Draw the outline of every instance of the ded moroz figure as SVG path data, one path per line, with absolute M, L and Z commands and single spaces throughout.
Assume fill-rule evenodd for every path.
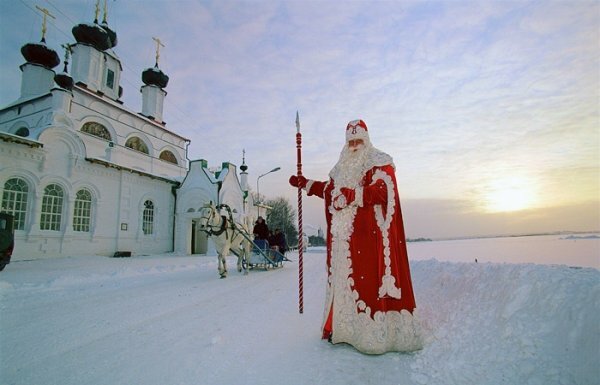
M 423 348 L 423 334 L 419 322 L 414 313 L 416 307 L 411 280 L 404 229 L 395 175 L 395 168 L 391 156 L 373 147 L 370 141 L 366 124 L 361 120 L 355 120 L 348 123 L 346 130 L 346 142 L 337 163 L 330 172 L 328 181 L 309 180 L 301 176 L 292 176 L 289 181 L 292 186 L 303 188 L 309 196 L 317 196 L 324 199 L 327 225 L 327 258 L 328 278 L 322 330 L 322 338 L 335 343 L 348 343 L 365 354 L 380 354 L 391 351 L 415 351 Z

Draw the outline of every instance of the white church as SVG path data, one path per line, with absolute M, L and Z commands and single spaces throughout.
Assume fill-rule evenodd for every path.
M 58 54 L 46 45 L 43 32 L 41 42 L 24 44 L 21 51 L 26 62 L 20 66 L 22 75 L 20 96 L 12 103 L 0 108 L 0 211 L 12 214 L 15 220 L 15 245 L 12 260 L 58 256 L 97 255 L 138 255 L 162 253 L 205 254 L 214 252 L 214 245 L 195 225 L 201 207 L 208 202 L 228 204 L 240 219 L 252 224 L 255 220 L 250 209 L 254 204 L 248 192 L 246 166 L 242 164 L 239 178 L 236 165 L 225 162 L 214 171 L 204 159 L 189 161 L 187 151 L 190 140 L 167 128 L 163 118 L 163 105 L 169 78 L 158 68 L 158 50 L 155 66 L 142 71 L 142 112 L 130 111 L 121 100 L 121 63 L 114 50 L 118 38 L 105 21 L 97 23 L 97 14 L 95 22 L 77 24 L 72 31 L 76 42 L 66 47 L 64 70 L 58 73 L 53 69 L 61 63 Z

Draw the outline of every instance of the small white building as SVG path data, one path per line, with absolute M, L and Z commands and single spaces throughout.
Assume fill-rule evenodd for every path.
M 246 205 L 250 205 L 244 164 L 241 185 L 234 164 L 224 163 L 218 172 L 209 171 L 207 162 L 199 159 L 188 164 L 187 147 L 190 141 L 167 128 L 162 116 L 168 78 L 156 65 L 142 73 L 142 113 L 131 112 L 120 100 L 122 89 L 120 85 L 121 63 L 113 49 L 116 44 L 116 35 L 107 25 L 94 23 L 75 25 L 73 32 L 76 42 L 71 45 L 71 74 L 66 74 L 67 64 L 59 75 L 53 70 L 60 62 L 56 53 L 45 45 L 44 36 L 40 43 L 25 44 L 21 51 L 26 61 L 20 68 L 22 72 L 21 94 L 16 101 L 0 109 L 0 210 L 15 215 L 15 245 L 13 260 L 62 255 L 113 255 L 117 252 L 130 252 L 134 255 L 175 251 L 190 254 L 211 252 L 214 248 L 195 227 L 199 208 L 208 202 L 229 204 L 239 217 L 246 217 Z M 254 218 L 244 218 L 251 223 Z

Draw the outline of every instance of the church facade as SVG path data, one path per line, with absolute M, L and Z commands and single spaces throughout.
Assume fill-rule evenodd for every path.
M 139 114 L 130 110 L 120 101 L 122 90 L 120 86 L 121 63 L 114 50 L 117 42 L 116 35 L 105 23 L 95 22 L 76 25 L 72 30 L 76 42 L 69 45 L 63 72 L 57 73 L 54 69 L 60 62 L 57 53 L 47 47 L 43 35 L 41 43 L 27 43 L 21 50 L 26 62 L 20 67 L 22 72 L 21 93 L 16 101 L 0 109 L 0 211 L 12 214 L 15 220 L 15 247 L 12 260 L 68 255 L 112 255 L 116 253 L 138 255 L 174 252 L 186 254 L 206 254 L 215 250 L 204 234 L 196 230 L 199 209 L 206 203 L 227 203 L 245 220 L 251 224 L 251 199 L 247 194 L 245 164 L 239 181 L 236 165 L 226 162 L 214 172 L 204 160 L 189 161 L 187 151 L 190 140 L 167 128 L 162 116 L 168 78 L 158 67 L 158 50 L 155 66 L 142 72 L 142 110 Z M 70 56 L 71 69 L 67 73 L 67 60 Z

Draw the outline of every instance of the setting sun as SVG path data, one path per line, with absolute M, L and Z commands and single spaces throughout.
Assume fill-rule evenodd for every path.
M 510 178 L 499 179 L 490 183 L 484 197 L 484 206 L 487 212 L 512 212 L 532 208 L 536 202 L 536 189 L 532 182 L 526 178 L 520 177 L 512 177 Z

